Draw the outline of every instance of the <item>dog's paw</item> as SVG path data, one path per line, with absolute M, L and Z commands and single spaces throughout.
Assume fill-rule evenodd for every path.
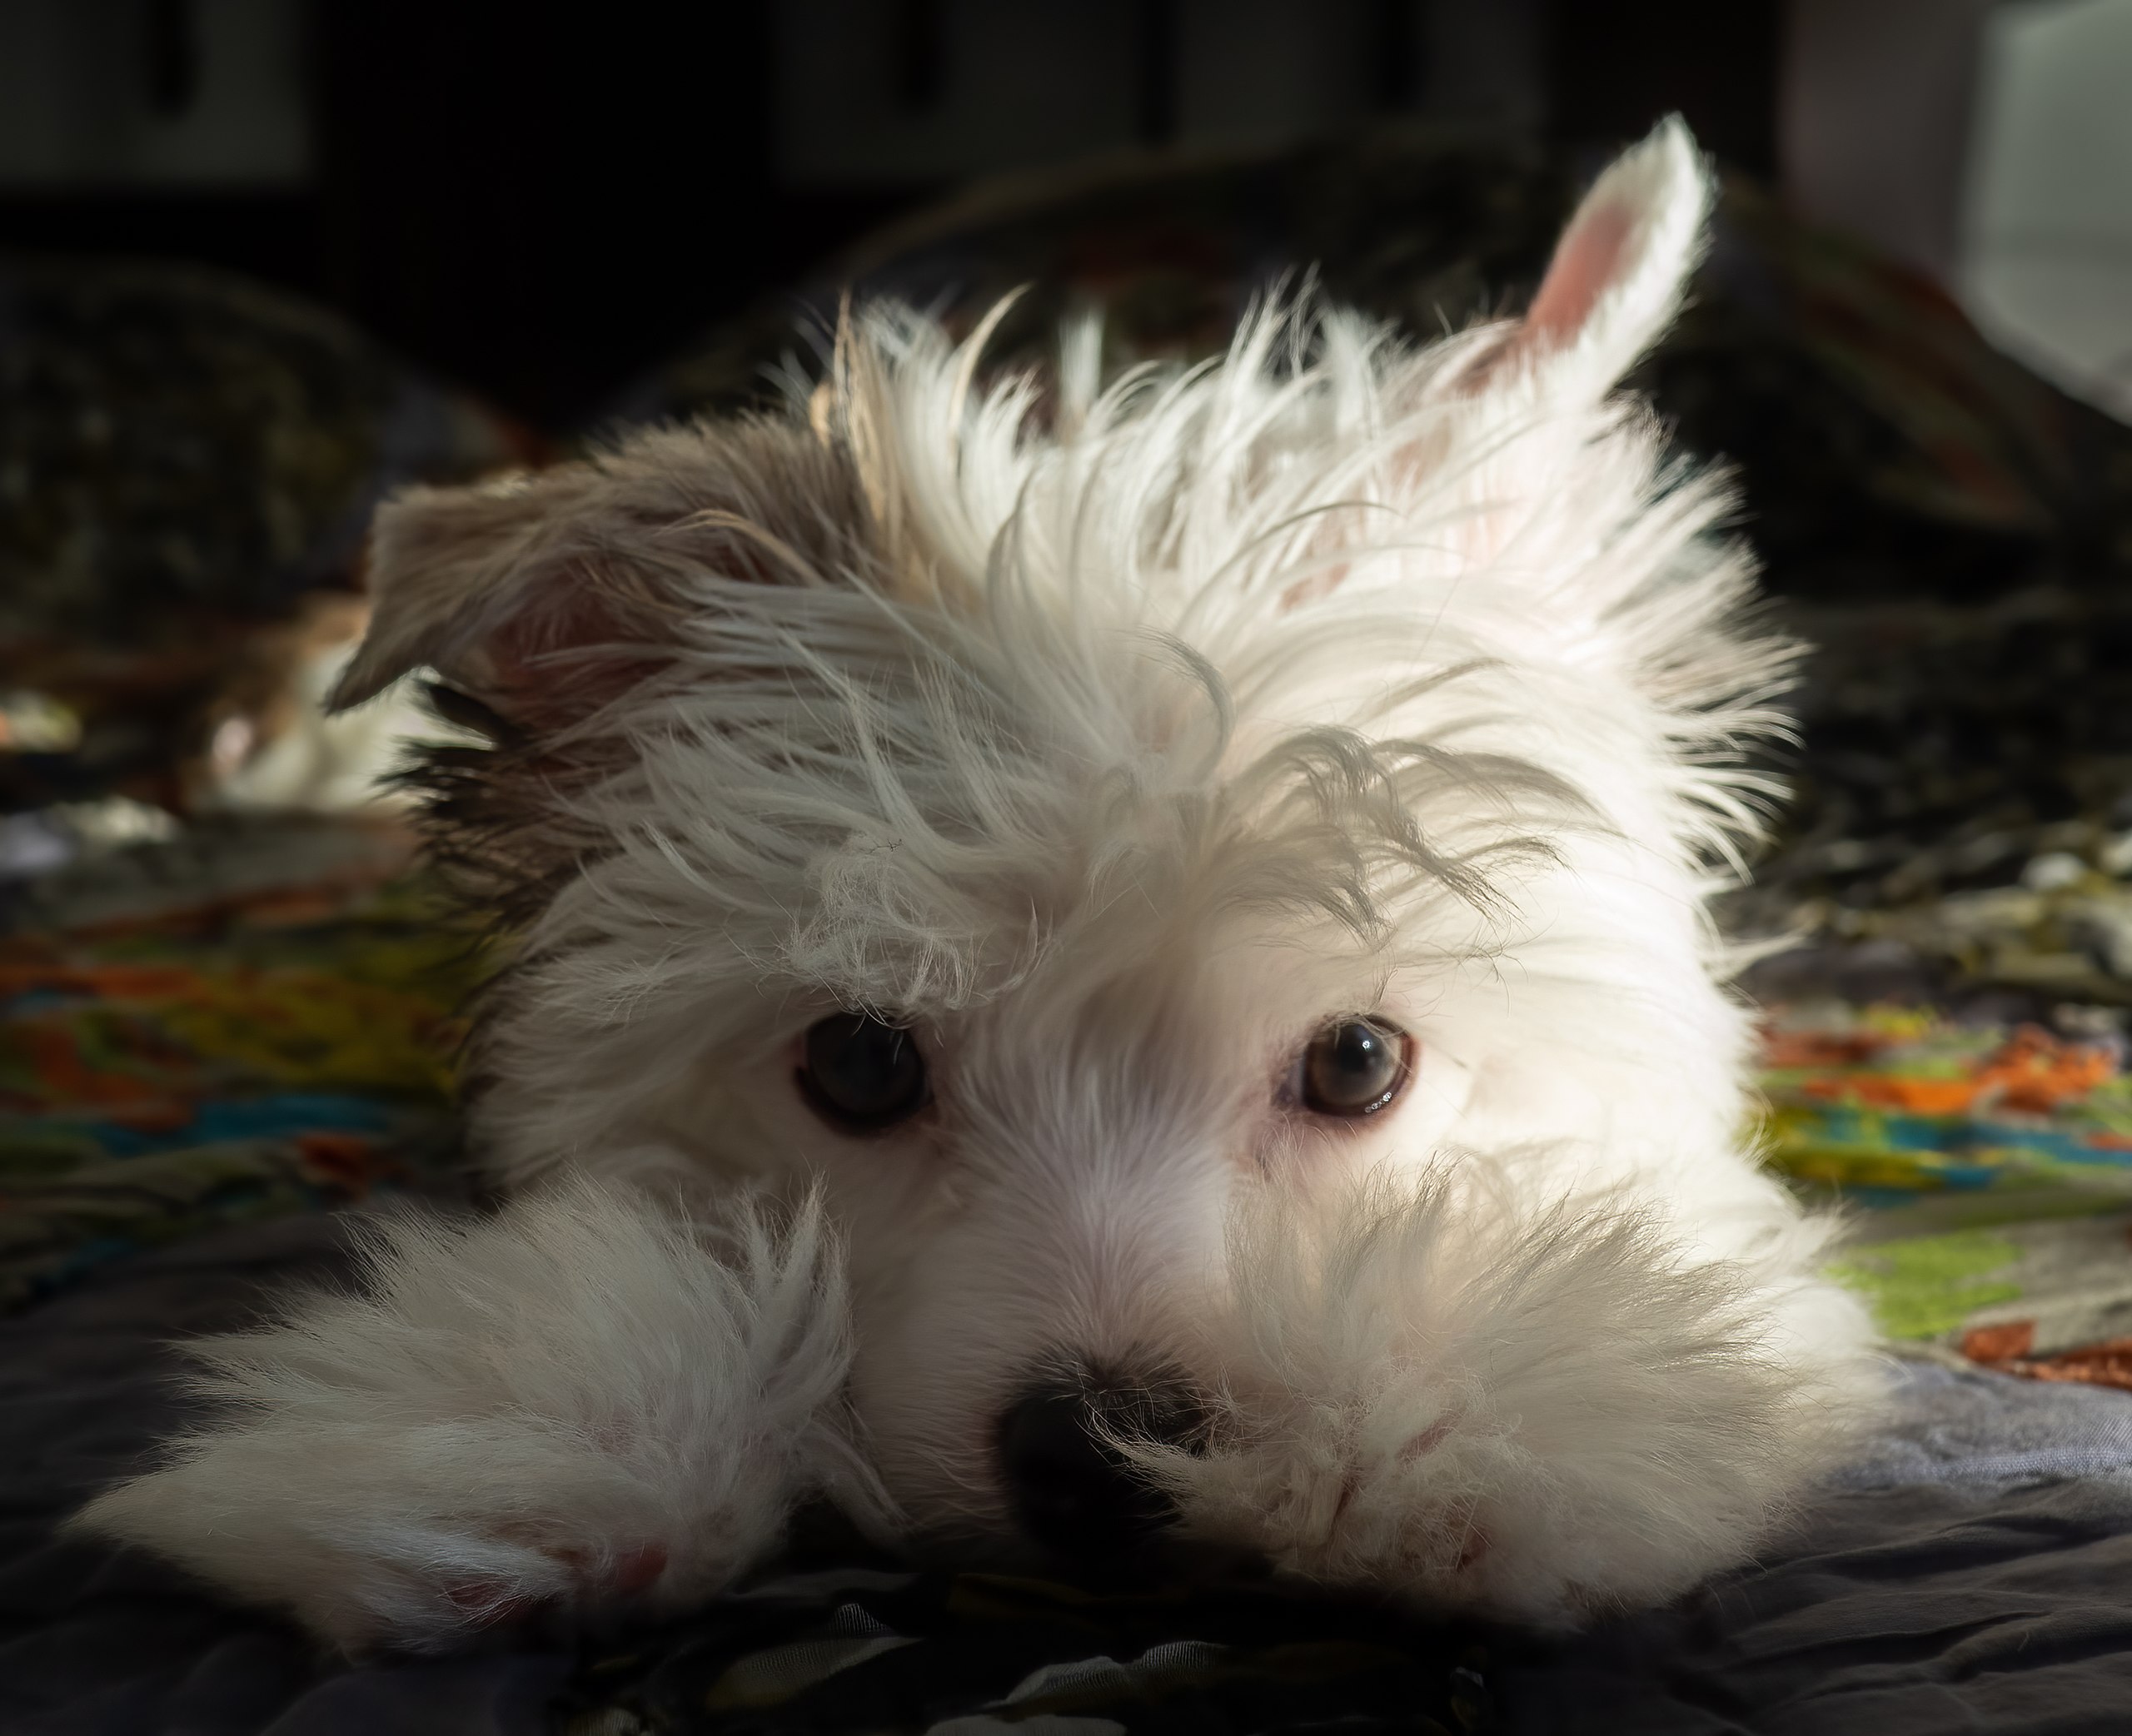
M 1248 1274 L 1211 1437 L 1192 1450 L 1128 1447 L 1177 1503 L 1187 1533 L 1255 1550 L 1286 1572 L 1324 1583 L 1380 1584 L 1424 1603 L 1545 1624 L 1575 1623 L 1601 1610 L 1663 1600 L 1751 1552 L 1825 1464 L 1844 1420 L 1844 1369 L 1804 1365 L 1782 1316 L 1796 1294 L 1734 1266 L 1688 1261 L 1637 1215 L 1603 1210 L 1533 1211 L 1437 1184 L 1401 1201 L 1375 1192 L 1316 1234 L 1258 1229 L 1234 1270 Z
M 175 1443 L 167 1465 L 106 1492 L 74 1521 L 80 1528 L 151 1549 L 251 1599 L 281 1604 L 340 1646 L 448 1647 L 484 1629 L 533 1616 L 575 1618 L 631 1606 L 680 1608 L 715 1591 L 772 1545 L 795 1496 L 852 1470 L 833 1420 L 849 1355 L 844 1304 L 833 1247 L 811 1206 L 780 1237 L 751 1218 L 730 1231 L 725 1257 L 713 1257 L 684 1226 L 635 1191 L 574 1184 L 516 1201 L 492 1220 L 464 1222 L 406 1216 L 381 1224 L 369 1246 L 367 1293 L 310 1298 L 277 1326 L 196 1346 L 202 1390 L 225 1407 L 217 1423 Z

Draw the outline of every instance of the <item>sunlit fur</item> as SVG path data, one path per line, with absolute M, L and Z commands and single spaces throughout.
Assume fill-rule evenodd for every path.
M 1699 246 L 1707 187 L 1685 132 L 1670 124 L 1601 179 L 1566 237 L 1532 318 L 1422 347 L 1296 296 L 1254 313 L 1215 365 L 1132 371 L 1098 391 L 1094 330 L 1070 332 L 1057 379 L 984 379 L 982 347 L 895 306 L 849 316 L 827 380 L 783 417 L 645 433 L 591 460 L 487 490 L 413 491 L 380 515 L 372 632 L 341 689 L 352 702 L 425 663 L 482 709 L 497 747 L 436 756 L 436 838 L 478 903 L 521 917 L 517 961 L 486 1000 L 474 1055 L 476 1149 L 521 1203 L 470 1243 L 402 1231 L 380 1270 L 387 1302 L 317 1306 L 243 1350 L 237 1417 L 87 1518 L 301 1612 L 336 1637 L 440 1644 L 530 1597 L 566 1599 L 698 1594 L 758 1559 L 776 1515 L 690 1537 L 690 1506 L 612 1503 L 507 1436 L 554 1434 L 538 1394 L 511 1408 L 426 1370 L 540 1357 L 541 1342 L 446 1296 L 405 1390 L 351 1339 L 421 1326 L 432 1276 L 485 1237 L 546 1239 L 556 1263 L 613 1260 L 630 1311 L 610 1319 L 603 1274 L 571 1269 L 539 1317 L 592 1310 L 602 1346 L 630 1331 L 804 1346 L 798 1374 L 718 1350 L 734 1469 L 708 1465 L 700 1429 L 672 1460 L 718 1490 L 829 1491 L 922 1551 L 1013 1549 L 993 1444 L 998 1415 L 1035 1368 L 1064 1360 L 1183 1375 L 1213 1417 L 1197 1452 L 1123 1443 L 1178 1503 L 1180 1532 L 1247 1548 L 1292 1574 L 1549 1622 L 1670 1594 L 1753 1548 L 1818 1472 L 1864 1375 L 1862 1317 L 1811 1274 L 1825 1238 L 1743 1145 L 1749 1027 L 1705 905 L 1753 834 L 1766 786 L 1741 768 L 1792 657 L 1746 618 L 1751 571 L 1711 477 L 1670 460 L 1651 415 L 1609 390 L 1671 317 Z M 800 1034 L 839 1007 L 908 1019 L 934 1081 L 934 1107 L 889 1133 L 852 1137 L 817 1119 L 794 1087 Z M 1369 1013 L 1413 1035 L 1419 1066 L 1397 1104 L 1353 1123 L 1311 1116 L 1287 1089 L 1295 1057 L 1328 1019 Z M 760 1283 L 705 1271 L 740 1202 L 796 1222 L 809 1326 L 755 1335 Z M 600 1417 L 656 1419 L 640 1360 L 577 1355 L 563 1320 L 576 1450 L 603 1451 Z M 509 1500 L 457 1500 L 393 1434 L 480 1420 Z M 235 1484 L 264 1482 L 237 1564 L 213 1530 Z M 360 1425 L 371 1475 L 294 1449 Z M 654 1547 L 690 1573 L 642 1588 L 612 1566 Z M 641 1228 L 642 1196 L 700 1226 L 695 1239 Z M 458 1593 L 409 1591 L 429 1558 Z M 799 1442 L 830 1433 L 867 1469 Z

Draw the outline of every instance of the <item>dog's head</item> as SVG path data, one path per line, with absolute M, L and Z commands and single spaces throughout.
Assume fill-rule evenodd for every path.
M 1734 630 L 1745 559 L 1709 534 L 1724 496 L 1663 460 L 1659 430 L 1612 388 L 1671 317 L 1701 242 L 1707 182 L 1676 123 L 1616 163 L 1577 212 L 1528 315 L 1418 349 L 1354 319 L 1288 306 L 1255 315 L 1218 364 L 1094 384 L 1087 334 L 1070 335 L 1057 381 L 982 380 L 983 330 L 957 348 L 927 319 L 891 307 L 849 317 L 823 387 L 787 416 L 645 433 L 599 457 L 496 487 L 406 494 L 379 516 L 373 629 L 341 692 L 350 703 L 426 664 L 496 738 L 492 750 L 441 754 L 431 773 L 440 843 L 524 937 L 480 1040 L 477 1136 L 506 1180 L 559 1166 L 654 1169 L 705 1192 L 823 1186 L 844 1240 L 859 1328 L 853 1397 L 886 1483 L 919 1522 L 1002 1529 L 1009 1514 L 1057 1545 L 1106 1545 L 1148 1515 L 1088 1426 L 1190 1441 L 1229 1374 L 1215 1341 L 1251 1283 L 1225 1228 L 1255 1200 L 1300 1214 L 1368 1173 L 1460 1161 L 1503 1168 L 1544 1147 L 1563 1194 L 1731 1148 L 1741 1022 L 1715 984 L 1703 894 L 1751 813 L 1752 780 L 1725 769 L 1785 655 Z

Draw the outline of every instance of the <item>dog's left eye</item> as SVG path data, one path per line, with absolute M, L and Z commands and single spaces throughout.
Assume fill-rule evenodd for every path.
M 1355 1017 L 1339 1020 L 1322 1029 L 1298 1059 L 1295 1095 L 1304 1107 L 1318 1114 L 1342 1117 L 1361 1117 L 1382 1110 L 1398 1097 L 1412 1072 L 1413 1039 L 1405 1032 L 1380 1019 Z
M 914 1116 L 931 1100 L 926 1069 L 914 1040 L 909 1031 L 866 1014 L 839 1014 L 819 1021 L 808 1030 L 804 1039 L 804 1061 L 797 1077 L 801 1093 L 821 1117 L 845 1132 L 877 1132 Z

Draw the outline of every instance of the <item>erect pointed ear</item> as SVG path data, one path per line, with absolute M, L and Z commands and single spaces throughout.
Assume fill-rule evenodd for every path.
M 768 424 L 655 431 L 590 460 L 467 488 L 411 488 L 381 506 L 374 522 L 369 556 L 370 631 L 329 700 L 336 710 L 366 700 L 407 671 L 426 665 L 514 723 L 545 729 L 585 717 L 664 664 L 686 629 L 693 579 L 790 582 L 796 570 L 831 573 L 849 565 L 865 510 L 846 464 L 804 430 Z
M 1685 287 L 1703 251 L 1713 190 L 1710 172 L 1684 122 L 1676 115 L 1661 122 L 1647 137 L 1617 158 L 1592 187 L 1564 231 L 1531 308 L 1488 372 L 1492 384 L 1522 377 L 1547 397 L 1595 402 L 1610 391 L 1669 326 L 1680 308 Z

